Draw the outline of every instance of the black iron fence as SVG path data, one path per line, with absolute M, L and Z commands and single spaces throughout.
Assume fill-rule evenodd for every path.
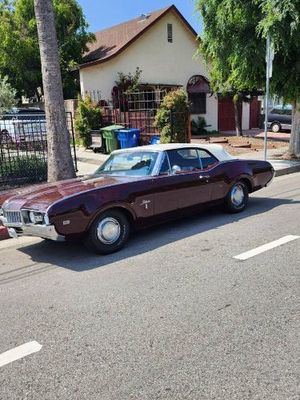
M 102 116 L 104 124 L 108 124 L 111 123 L 121 125 L 127 128 L 136 128 L 140 130 L 141 134 L 141 139 L 144 145 L 150 140 L 151 136 L 158 135 L 159 131 L 154 125 L 155 117 L 161 103 L 161 102 L 166 94 L 166 90 L 155 90 L 151 91 L 144 91 L 126 94 L 118 92 L 114 93 L 112 101 L 105 101 L 105 105 L 102 107 L 103 111 L 103 116 Z
M 32 113 L 23 115 L 7 114 L 0 120 L 0 191 L 3 190 L 28 184 L 46 181 L 47 177 L 47 135 L 45 115 L 41 113 L 36 114 Z M 75 168 L 76 166 L 76 156 L 72 113 L 67 113 L 67 122 L 70 135 L 70 142 L 74 158 Z

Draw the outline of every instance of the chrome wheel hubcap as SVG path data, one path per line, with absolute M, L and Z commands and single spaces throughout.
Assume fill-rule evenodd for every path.
M 108 218 L 104 218 L 98 225 L 97 230 L 97 235 L 100 241 L 105 244 L 112 244 L 118 240 L 120 236 L 121 231 L 121 227 L 119 223 L 115 218 L 109 217 Z
M 242 185 L 237 184 L 237 185 L 234 186 L 231 192 L 231 201 L 234 206 L 238 207 L 242 205 L 244 201 L 244 196 L 245 198 L 244 191 Z

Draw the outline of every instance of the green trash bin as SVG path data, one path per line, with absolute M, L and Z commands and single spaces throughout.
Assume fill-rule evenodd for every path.
M 123 129 L 124 129 L 124 126 L 120 125 L 111 125 L 101 129 L 101 131 L 102 135 L 105 140 L 107 153 L 110 153 L 115 150 L 119 148 L 119 143 L 117 138 L 117 134 L 118 130 Z

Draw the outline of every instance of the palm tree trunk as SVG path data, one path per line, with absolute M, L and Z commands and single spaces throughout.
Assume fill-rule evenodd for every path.
M 293 103 L 292 120 L 292 128 L 289 145 L 289 155 L 293 157 L 300 158 L 300 100 L 296 101 L 296 99 Z
M 51 182 L 59 180 L 71 178 L 75 176 L 74 166 L 71 154 L 70 137 L 67 128 L 64 104 L 61 74 L 58 51 L 57 39 L 55 27 L 55 21 L 52 0 L 34 0 L 35 15 L 36 17 L 40 51 L 42 70 L 47 129 L 48 159 L 48 181 Z

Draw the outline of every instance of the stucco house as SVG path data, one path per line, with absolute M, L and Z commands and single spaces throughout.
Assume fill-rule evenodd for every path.
M 197 33 L 174 5 L 167 7 L 96 33 L 96 42 L 89 44 L 89 50 L 84 57 L 83 62 L 80 66 L 81 94 L 99 91 L 102 99 L 111 99 L 116 80 L 119 72 L 128 73 L 134 73 L 138 66 L 142 71 L 141 81 L 148 90 L 157 91 L 174 89 L 180 87 L 186 90 L 192 105 L 191 110 L 193 116 L 203 115 L 210 130 L 229 130 L 234 129 L 234 112 L 232 102 L 227 99 L 221 99 L 211 94 L 209 86 L 209 72 L 201 56 L 196 56 L 199 43 Z M 255 126 L 257 118 L 257 104 L 248 104 L 244 103 L 242 117 L 244 130 Z

